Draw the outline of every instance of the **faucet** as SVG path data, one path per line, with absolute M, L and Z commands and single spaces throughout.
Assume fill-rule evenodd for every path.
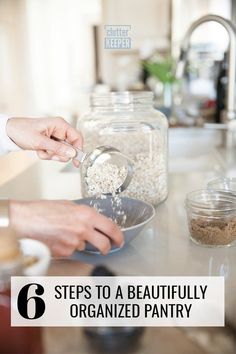
M 222 25 L 226 30 L 229 36 L 228 63 L 228 77 L 226 99 L 225 106 L 225 110 L 223 115 L 222 120 L 224 124 L 205 124 L 206 127 L 211 128 L 209 127 L 215 128 L 227 130 L 236 130 L 236 120 L 235 97 L 235 90 L 236 68 L 236 30 L 232 22 L 222 17 L 215 15 L 207 15 L 200 18 L 193 23 L 188 30 L 185 36 L 181 47 L 179 60 L 177 64 L 176 71 L 176 77 L 180 79 L 183 77 L 187 56 L 189 50 L 190 44 L 190 39 L 195 29 L 199 26 L 204 23 L 213 21 L 218 23 Z M 227 136 L 227 146 L 232 144 L 232 137 Z

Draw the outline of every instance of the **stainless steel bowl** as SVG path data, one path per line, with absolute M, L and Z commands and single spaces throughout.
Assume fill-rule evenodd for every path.
M 152 205 L 143 201 L 126 197 L 121 197 L 121 202 L 122 210 L 124 210 L 126 216 L 126 220 L 124 224 L 121 228 L 124 235 L 125 245 L 130 243 L 143 229 L 153 218 L 155 214 L 155 210 Z M 91 197 L 77 200 L 73 201 L 77 204 L 84 204 L 92 207 L 95 206 L 99 209 L 102 214 L 114 220 L 116 219 L 119 223 L 120 216 L 113 210 L 112 205 L 113 197 L 108 197 L 105 199 Z M 85 251 L 92 253 L 100 253 L 96 248 L 87 243 Z M 119 248 L 114 245 L 110 252 L 119 250 Z

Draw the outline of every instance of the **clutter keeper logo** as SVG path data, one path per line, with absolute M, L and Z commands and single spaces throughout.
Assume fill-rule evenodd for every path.
M 131 25 L 105 25 L 104 27 L 105 31 L 104 48 L 107 49 L 131 49 L 131 36 L 130 38 Z

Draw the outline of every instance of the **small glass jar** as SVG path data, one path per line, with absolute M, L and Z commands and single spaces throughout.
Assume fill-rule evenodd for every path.
M 146 201 L 156 205 L 164 201 L 167 197 L 168 192 L 167 181 L 168 168 L 167 164 L 168 144 L 168 123 L 166 117 L 160 112 L 153 108 L 153 92 L 112 92 L 105 94 L 93 94 L 91 97 L 91 111 L 78 120 L 78 127 L 84 137 L 84 151 L 87 152 L 91 151 L 98 146 L 107 145 L 116 148 L 129 157 L 134 163 L 134 173 L 131 183 L 122 195 Z M 87 187 L 84 181 L 83 169 L 81 172 L 82 193 L 84 197 L 89 196 Z
M 236 178 L 219 177 L 211 181 L 207 184 L 207 189 L 212 190 L 220 190 L 236 192 Z
M 232 193 L 223 191 L 207 190 L 197 190 L 188 194 L 186 200 L 186 207 L 189 230 L 191 240 L 198 244 L 210 246 L 229 246 L 236 242 L 236 196 Z

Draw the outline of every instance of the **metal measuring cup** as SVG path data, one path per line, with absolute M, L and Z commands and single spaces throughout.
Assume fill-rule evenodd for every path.
M 82 163 L 85 168 L 85 173 L 87 178 L 87 172 L 88 168 L 95 164 L 101 164 L 110 160 L 111 163 L 120 166 L 126 166 L 127 174 L 122 184 L 116 189 L 115 193 L 118 194 L 125 190 L 131 182 L 133 176 L 134 166 L 133 162 L 130 158 L 123 154 L 117 149 L 113 147 L 109 146 L 97 146 L 92 152 L 86 153 L 76 147 L 76 156 L 73 158 Z M 111 195 L 111 193 L 102 193 L 107 195 Z

